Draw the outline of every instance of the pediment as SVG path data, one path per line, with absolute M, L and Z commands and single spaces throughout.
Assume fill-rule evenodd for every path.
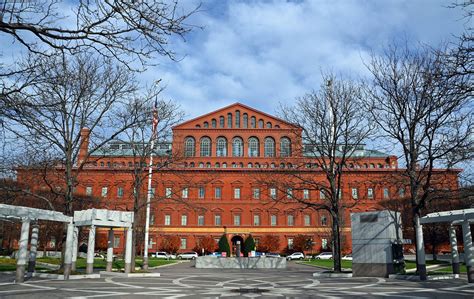
M 297 129 L 298 127 L 281 119 L 266 113 L 240 103 L 235 103 L 217 110 L 184 122 L 174 127 L 173 130 L 188 129 L 249 129 Z M 236 121 L 236 117 L 238 116 L 240 120 L 240 124 L 237 128 Z M 228 127 L 229 120 L 229 116 L 233 117 L 231 122 L 232 127 Z M 248 125 L 245 125 L 245 119 L 247 119 L 246 124 Z M 223 126 L 221 125 L 223 118 Z

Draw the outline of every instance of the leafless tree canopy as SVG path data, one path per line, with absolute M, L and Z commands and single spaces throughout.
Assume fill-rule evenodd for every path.
M 144 65 L 145 60 L 156 54 L 175 58 L 174 52 L 168 47 L 169 39 L 172 35 L 182 36 L 192 28 L 185 23 L 189 16 L 197 11 L 198 7 L 188 13 L 179 11 L 177 2 L 169 1 L 161 1 L 97 0 L 87 1 L 81 0 L 76 3 L 71 3 L 55 0 L 20 1 L 3 1 L 0 5 L 0 31 L 11 36 L 31 52 L 45 54 L 53 50 L 67 51 L 71 53 L 76 53 L 83 50 L 93 51 L 108 58 L 114 58 L 125 63 L 137 59 Z

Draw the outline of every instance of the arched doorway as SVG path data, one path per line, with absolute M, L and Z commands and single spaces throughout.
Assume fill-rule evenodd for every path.
M 241 251 L 242 253 L 243 244 L 244 242 L 242 236 L 238 235 L 234 235 L 231 240 L 232 248 L 232 255 L 236 255 L 237 243 L 237 241 L 240 241 L 241 247 Z

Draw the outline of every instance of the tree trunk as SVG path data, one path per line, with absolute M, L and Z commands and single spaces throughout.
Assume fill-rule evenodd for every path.
M 132 225 L 133 230 L 132 235 L 132 251 L 131 268 L 131 272 L 135 272 L 136 262 L 135 260 L 136 258 L 137 236 L 136 237 L 137 231 L 137 225 L 135 220 Z
M 341 256 L 340 235 L 340 230 L 339 223 L 337 218 L 338 217 L 333 215 L 332 218 L 332 224 L 333 244 L 334 264 L 334 272 L 338 273 L 342 272 L 341 261 Z

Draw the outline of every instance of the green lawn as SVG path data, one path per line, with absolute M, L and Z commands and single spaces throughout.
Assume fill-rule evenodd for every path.
M 2 258 L 0 258 L 0 271 L 15 271 L 16 269 L 16 259 Z M 46 268 L 40 266 L 36 266 L 36 269 L 39 270 L 46 270 Z
M 334 263 L 333 259 L 323 260 L 319 260 L 315 259 L 315 260 L 304 261 L 301 263 L 309 265 L 316 266 L 329 269 L 333 269 L 333 263 Z M 341 260 L 342 266 L 342 268 L 352 268 L 352 261 L 348 260 Z
M 434 273 L 439 274 L 443 273 L 444 274 L 452 274 L 453 272 L 452 267 L 451 265 L 447 267 L 434 270 L 433 271 Z M 461 264 L 460 267 L 460 272 L 463 273 L 467 273 L 467 269 L 465 264 Z

